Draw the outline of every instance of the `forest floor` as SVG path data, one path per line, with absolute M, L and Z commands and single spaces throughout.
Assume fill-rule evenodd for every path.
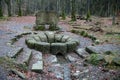
M 84 62 L 85 59 L 74 52 L 68 54 L 69 57 L 67 57 L 69 61 L 65 61 L 67 60 L 62 56 L 60 55 L 57 56 L 58 60 L 57 63 L 52 63 L 51 61 L 53 60 L 48 60 L 49 58 L 53 58 L 52 56 L 54 55 L 50 54 L 43 54 L 44 65 L 44 69 L 42 73 L 38 73 L 32 72 L 29 70 L 23 70 L 24 68 L 19 66 L 19 68 L 16 64 L 10 63 L 9 62 L 11 59 L 10 60 L 5 58 L 3 60 L 1 57 L 0 62 L 0 80 L 6 80 L 6 78 L 9 80 L 24 80 L 20 78 L 20 74 L 14 74 L 10 72 L 10 69 L 15 68 L 23 74 L 24 74 L 27 79 L 28 80 L 113 80 L 115 79 L 116 80 L 116 77 L 119 77 L 120 80 L 120 69 L 110 69 L 99 66 L 95 66 L 88 63 Z M 114 25 L 113 27 L 111 18 L 106 18 L 92 17 L 92 21 L 91 22 L 87 22 L 84 20 L 78 20 L 74 22 L 70 21 L 70 18 L 67 17 L 66 20 L 60 20 L 58 24 L 60 26 L 62 35 L 63 34 L 69 35 L 72 37 L 80 40 L 80 46 L 79 44 L 78 48 L 84 49 L 89 46 L 94 45 L 97 47 L 99 46 L 105 49 L 112 50 L 110 49 L 117 50 L 120 54 L 120 24 Z M 7 55 L 11 53 L 9 52 L 16 50 L 17 47 L 21 47 L 25 49 L 23 50 L 29 50 L 25 44 L 25 39 L 30 36 L 29 35 L 25 35 L 21 37 L 16 41 L 14 43 L 11 47 L 10 43 L 11 39 L 14 39 L 16 35 L 18 35 L 24 33 L 31 33 L 38 32 L 40 31 L 35 31 L 34 32 L 33 27 L 35 24 L 35 19 L 37 19 L 33 16 L 27 16 L 25 17 L 12 17 L 8 18 L 5 20 L 0 20 L 0 57 L 9 56 Z M 99 42 L 99 44 L 97 44 L 89 38 L 80 34 L 79 32 L 81 32 L 83 31 L 88 34 L 93 36 L 96 37 Z M 12 66 L 10 65 L 16 65 L 14 66 L 10 67 Z M 112 79 L 111 77 L 112 75 Z

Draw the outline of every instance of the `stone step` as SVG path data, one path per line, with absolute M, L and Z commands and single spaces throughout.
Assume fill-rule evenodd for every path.
M 43 60 L 42 53 L 37 51 L 32 51 L 32 55 L 31 60 L 29 64 L 29 67 L 32 71 L 39 72 L 43 70 Z
M 24 63 L 27 65 L 28 65 L 32 54 L 32 51 L 28 49 L 26 49 L 26 50 L 19 55 L 18 55 L 16 59 L 17 63 L 21 64 L 25 64 Z
M 8 54 L 8 57 L 15 58 L 23 51 L 23 48 L 21 47 L 16 47 L 12 49 L 11 49 Z
M 90 55 L 87 51 L 86 53 L 86 50 L 83 48 L 79 48 L 75 51 L 80 57 L 85 58 Z
M 64 64 L 63 67 L 64 76 L 64 80 L 71 80 L 71 72 L 70 68 L 68 64 Z

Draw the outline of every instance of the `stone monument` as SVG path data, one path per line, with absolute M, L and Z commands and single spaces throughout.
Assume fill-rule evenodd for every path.
M 38 11 L 36 14 L 36 24 L 35 29 L 38 30 L 54 30 L 58 29 L 58 17 L 57 12 L 53 11 Z

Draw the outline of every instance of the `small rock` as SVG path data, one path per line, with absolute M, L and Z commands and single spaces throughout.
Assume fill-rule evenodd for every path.
M 87 69 L 83 71 L 85 73 L 89 72 L 89 69 Z
M 84 78 L 81 80 L 88 80 L 88 78 Z
M 38 61 L 32 65 L 32 71 L 38 71 L 38 72 L 42 70 L 43 70 L 43 61 Z
M 54 55 L 50 55 L 52 56 L 48 57 L 46 61 L 49 63 L 54 63 L 58 62 L 57 57 Z
M 61 72 L 57 72 L 56 70 L 55 75 L 57 79 L 62 79 L 63 80 L 63 74 Z
M 69 55 L 67 55 L 67 59 L 72 62 L 78 61 L 77 60 L 77 59 Z
M 73 77 L 78 78 L 79 78 L 80 72 L 81 71 L 75 71 L 77 72 L 73 73 Z
M 86 58 L 89 54 L 84 50 L 86 49 L 82 49 L 80 48 L 76 50 L 76 53 L 83 58 Z

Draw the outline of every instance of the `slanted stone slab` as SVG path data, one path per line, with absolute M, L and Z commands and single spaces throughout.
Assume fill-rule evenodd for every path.
M 37 41 L 41 41 L 40 37 L 38 36 L 40 35 L 34 35 L 33 38 Z
M 21 78 L 25 80 L 26 78 L 25 74 L 20 72 L 21 71 L 19 71 L 15 69 L 11 69 L 12 72 L 17 75 Z
M 32 69 L 30 70 L 38 72 L 42 70 L 43 70 L 43 61 L 38 61 L 32 65 Z
M 53 43 L 55 39 L 54 40 L 55 36 L 54 34 L 56 33 L 48 31 L 46 32 L 45 32 L 47 39 L 47 40 L 49 43 Z
M 44 53 L 49 53 L 50 51 L 50 43 L 42 42 L 37 42 L 35 45 L 35 49 Z
M 90 55 L 87 53 L 89 52 L 86 52 L 84 48 L 80 48 L 76 50 L 76 52 L 80 57 L 85 58 Z
M 8 53 L 8 56 L 12 58 L 16 58 L 20 53 L 21 51 L 22 53 L 23 49 L 22 47 L 18 47 L 13 49 Z
M 42 53 L 37 51 L 32 51 L 32 58 L 36 63 L 36 61 L 40 61 L 43 60 Z
M 26 39 L 26 44 L 27 44 L 29 48 L 34 48 L 35 46 L 36 41 L 33 39 L 28 39 L 27 41 Z
M 54 54 L 60 53 L 65 54 L 67 52 L 67 48 L 66 44 L 62 43 L 52 43 L 51 46 L 51 53 Z
M 39 35 L 41 41 L 43 42 L 47 42 L 47 35 L 46 37 L 45 33 L 41 32 L 37 35 Z
M 60 34 L 55 34 L 55 42 L 61 42 L 62 38 L 64 35 Z
M 66 42 L 69 38 L 70 37 L 66 35 L 65 34 L 62 38 L 61 42 Z
M 81 44 L 79 43 L 81 42 L 77 39 L 70 38 L 66 40 L 68 41 L 66 42 L 76 42 L 77 45 Z
M 64 80 L 71 80 L 71 71 L 69 65 L 65 64 L 64 64 L 63 68 L 64 72 Z
M 38 61 L 43 61 L 42 52 L 38 51 L 32 50 L 32 54 L 29 64 L 29 69 L 32 69 L 33 64 L 37 62 Z
M 29 63 L 29 61 L 31 57 L 32 53 L 32 51 L 30 50 L 26 50 L 26 51 L 21 53 L 17 58 L 17 62 L 21 64 L 24 64 L 24 62 L 27 66 Z

